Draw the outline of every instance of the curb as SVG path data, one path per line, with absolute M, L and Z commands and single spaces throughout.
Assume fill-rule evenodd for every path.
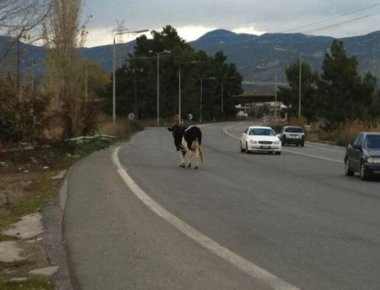
M 68 197 L 68 180 L 72 170 L 70 166 L 58 188 L 56 195 L 47 207 L 42 211 L 44 229 L 45 229 L 42 242 L 44 250 L 49 262 L 50 266 L 58 266 L 58 271 L 53 277 L 53 282 L 56 290 L 74 290 L 75 288 L 72 274 L 69 268 L 69 258 L 64 236 L 64 214 Z

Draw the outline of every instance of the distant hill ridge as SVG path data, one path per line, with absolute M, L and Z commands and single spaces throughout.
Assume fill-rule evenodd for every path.
M 320 69 L 325 54 L 329 49 L 334 38 L 322 36 L 312 36 L 299 33 L 268 33 L 261 35 L 239 34 L 223 29 L 219 29 L 207 33 L 198 39 L 190 43 L 195 49 L 201 49 L 212 55 L 221 50 L 225 53 L 228 62 L 235 63 L 239 71 L 243 76 L 245 81 L 261 83 L 272 82 L 276 73 L 279 81 L 284 83 L 285 79 L 284 70 L 287 65 L 300 57 L 311 64 L 312 68 L 316 70 Z M 366 35 L 343 38 L 348 55 L 357 57 L 360 64 L 359 68 L 362 73 L 370 71 L 380 80 L 380 30 Z M 81 48 L 84 57 L 98 61 L 106 71 L 110 72 L 112 68 L 112 44 L 89 48 Z M 27 44 L 23 44 L 23 68 L 26 70 L 29 58 L 41 58 L 45 53 L 42 48 Z M 134 41 L 120 45 L 125 54 L 133 50 Z M 0 36 L 0 54 L 3 47 L 11 40 Z

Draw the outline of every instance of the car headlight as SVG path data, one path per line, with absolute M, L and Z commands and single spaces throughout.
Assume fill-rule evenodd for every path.
M 250 144 L 257 144 L 257 141 L 251 139 L 250 141 L 249 139 Z
M 380 163 L 380 158 L 368 157 L 367 158 L 367 163 Z
M 276 145 L 280 145 L 281 143 L 281 141 L 276 141 L 272 144 Z

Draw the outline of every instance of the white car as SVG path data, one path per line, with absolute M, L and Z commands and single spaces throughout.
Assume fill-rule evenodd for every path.
M 274 152 L 278 155 L 280 155 L 282 146 L 281 141 L 277 136 L 275 132 L 271 127 L 257 126 L 250 126 L 243 132 L 240 141 L 240 146 L 241 152 L 247 152 L 245 153 L 254 152 Z

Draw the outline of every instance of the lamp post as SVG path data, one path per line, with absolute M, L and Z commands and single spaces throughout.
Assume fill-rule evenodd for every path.
M 134 77 L 134 110 L 135 118 L 138 119 L 139 119 L 139 107 L 138 103 L 137 88 L 137 73 L 142 72 L 143 72 L 143 68 L 134 67 L 132 70 Z
M 302 93 L 301 89 L 302 83 L 302 60 L 300 56 L 299 58 L 299 98 L 298 102 L 299 100 L 298 109 L 298 117 L 300 120 L 301 116 L 301 101 Z
M 181 105 L 182 100 L 181 93 L 181 66 L 179 66 L 178 75 L 178 80 L 179 85 L 178 92 L 178 108 L 179 122 L 181 125 L 182 121 L 181 113 L 181 109 L 182 103 Z M 192 61 L 188 62 L 182 62 L 179 64 L 195 64 L 200 62 L 198 61 Z
M 148 51 L 151 53 L 155 53 L 157 56 L 157 110 L 157 125 L 159 128 L 160 124 L 159 122 L 160 118 L 160 81 L 159 64 L 160 54 L 166 53 L 169 54 L 172 52 L 168 50 L 165 50 L 161 52 L 155 52 L 151 50 Z
M 227 79 L 225 80 L 235 79 L 236 77 L 237 76 L 227 77 L 229 78 L 224 78 L 224 77 L 223 75 L 221 82 L 221 112 L 223 115 L 224 111 L 224 80 Z
M 116 55 L 116 47 L 115 42 L 116 36 L 125 34 L 134 33 L 143 33 L 148 31 L 147 29 L 143 30 L 130 31 L 126 29 L 124 30 L 117 30 L 113 35 L 113 97 L 112 102 L 113 100 L 113 106 L 112 113 L 113 123 L 117 122 L 116 121 L 116 59 L 115 61 Z
M 209 77 L 207 78 L 201 78 L 200 81 L 200 121 L 198 122 L 202 123 L 203 119 L 203 80 L 214 80 L 217 78 L 213 77 Z

